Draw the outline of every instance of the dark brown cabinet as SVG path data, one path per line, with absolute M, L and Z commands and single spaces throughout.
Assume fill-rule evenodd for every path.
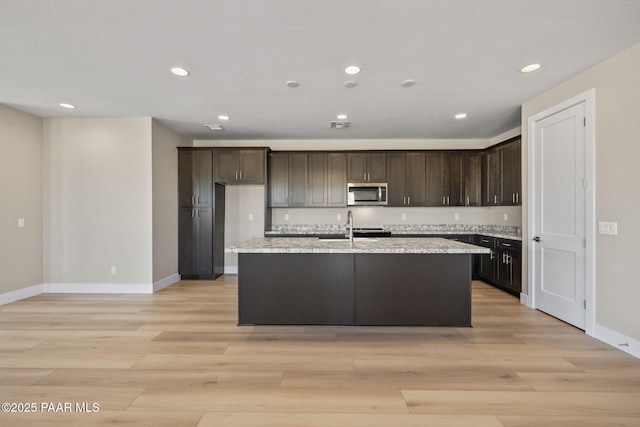
M 500 151 L 496 148 L 486 150 L 483 156 L 483 205 L 488 206 L 495 206 L 499 205 L 500 195 Z
M 347 207 L 347 153 L 327 153 L 327 206 L 332 207 Z
M 395 152 L 387 154 L 387 168 L 388 190 L 389 197 L 388 202 L 388 206 L 425 206 L 426 184 L 426 171 L 425 154 L 421 153 L 407 152 L 409 153 Z
M 357 183 L 367 182 L 382 183 L 387 181 L 386 153 L 380 152 L 353 152 L 347 154 L 347 172 L 348 182 Z
M 496 284 L 506 290 L 518 296 L 521 291 L 521 274 L 522 270 L 521 263 L 521 242 L 503 239 L 496 239 L 496 259 L 497 263 L 496 274 Z
M 425 152 L 425 158 L 426 172 L 425 176 L 426 182 L 425 206 L 444 206 L 443 192 L 444 188 L 443 184 L 444 166 L 444 153 L 440 152 Z
M 499 205 L 503 206 L 516 205 L 521 205 L 521 140 L 518 138 L 489 149 L 485 152 L 483 162 L 483 204 L 487 206 L 494 206 Z
M 305 207 L 306 205 L 308 178 L 308 153 L 290 153 L 288 161 L 289 168 L 288 177 L 289 194 L 288 207 Z
M 346 207 L 346 176 L 347 157 L 345 153 L 303 152 L 291 152 L 287 153 L 269 153 L 269 207 Z
M 521 140 L 517 139 L 504 145 L 500 149 L 500 159 L 501 205 L 521 205 Z
M 212 279 L 224 273 L 224 186 L 213 183 L 213 151 L 209 149 L 187 149 L 181 148 L 178 153 L 179 225 L 179 272 L 184 279 Z
M 269 153 L 268 176 L 268 190 L 269 194 L 268 199 L 268 207 L 287 207 L 289 202 L 289 195 L 288 191 L 289 187 L 289 168 L 288 164 L 289 160 L 289 155 L 285 153 Z
M 215 149 L 215 181 L 227 184 L 263 184 L 265 179 L 265 149 L 250 149 L 246 150 L 226 149 Z
M 444 154 L 443 159 L 445 163 L 443 168 L 445 173 L 443 177 L 443 199 L 446 206 L 463 206 L 463 174 L 462 153 L 458 152 L 448 152 Z
M 479 235 L 475 241 L 477 245 L 491 249 L 491 253 L 479 255 L 478 268 L 478 277 L 482 280 L 514 295 L 519 296 L 521 289 L 522 260 L 521 255 L 521 242 L 509 239 L 497 238 Z
M 481 191 L 481 182 L 482 156 L 481 152 L 463 152 L 462 157 L 463 185 L 463 201 L 465 206 L 479 206 L 482 204 Z

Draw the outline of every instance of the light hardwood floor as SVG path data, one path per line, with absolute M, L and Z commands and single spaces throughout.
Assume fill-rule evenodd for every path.
M 487 426 L 640 426 L 640 360 L 596 340 L 554 318 L 520 305 L 517 299 L 479 281 L 473 284 L 473 328 L 289 327 L 237 327 L 237 276 L 224 276 L 216 281 L 182 281 L 153 295 L 42 295 L 0 307 L 0 402 L 36 403 L 37 413 L 0 413 L 0 426 L 97 426 L 106 425 L 188 427 L 239 426 Z M 99 412 L 76 412 L 75 403 L 99 403 Z M 65 403 L 73 404 L 73 412 L 48 412 L 50 404 Z

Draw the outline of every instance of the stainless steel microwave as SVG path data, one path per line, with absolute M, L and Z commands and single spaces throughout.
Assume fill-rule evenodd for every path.
M 388 198 L 387 197 L 387 183 L 347 183 L 347 203 L 349 206 L 356 205 L 387 205 Z

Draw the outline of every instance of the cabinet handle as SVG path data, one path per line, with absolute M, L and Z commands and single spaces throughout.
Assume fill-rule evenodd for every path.
M 192 208 L 191 213 L 191 217 L 194 218 L 195 218 L 195 209 Z
M 516 193 L 516 204 L 517 204 L 521 203 L 519 201 L 519 193 Z
M 192 196 L 191 200 L 192 198 L 192 205 L 195 205 L 196 204 L 195 200 L 195 196 Z
M 447 205 L 450 205 L 450 198 L 451 197 L 447 196 Z
M 242 170 L 240 170 L 239 174 L 240 182 L 242 179 Z
M 197 196 L 195 197 L 196 205 L 199 205 L 199 196 Z
M 406 196 L 404 196 L 403 199 L 403 205 L 404 205 L 408 204 L 406 202 Z
M 445 205 L 446 205 L 446 198 L 444 195 L 443 198 L 442 204 Z
M 494 204 L 497 204 L 497 195 L 494 195 Z
M 494 260 L 495 259 L 495 255 L 493 251 L 491 249 L 490 256 L 490 260 Z
M 510 247 L 513 245 L 506 243 L 502 243 L 502 246 Z
M 368 176 L 367 180 L 370 182 L 371 181 L 370 174 L 370 173 L 367 174 Z
M 489 243 L 489 240 L 483 239 L 481 239 L 481 242 L 485 243 Z
M 470 203 L 470 198 L 468 195 L 466 198 L 466 205 L 469 205 Z
M 236 169 L 235 174 L 235 180 L 238 180 L 238 172 Z
M 512 204 L 515 204 L 515 193 L 512 193 Z

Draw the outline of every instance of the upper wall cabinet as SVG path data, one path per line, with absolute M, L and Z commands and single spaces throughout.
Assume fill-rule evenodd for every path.
M 493 147 L 485 151 L 483 158 L 483 180 L 482 184 L 483 190 L 483 204 L 487 206 L 496 206 L 521 205 L 521 140 L 518 138 L 503 144 Z
M 422 152 L 391 152 L 387 154 L 387 171 L 388 193 L 389 197 L 388 202 L 388 206 L 425 206 L 426 175 L 425 162 L 425 154 Z
M 482 152 L 463 152 L 462 157 L 463 185 L 463 204 L 466 206 L 479 206 L 482 204 L 481 191 Z
M 347 154 L 348 167 L 347 172 L 348 182 L 355 183 L 362 183 L 366 182 L 383 183 L 387 181 L 386 153 L 382 152 L 353 152 Z
M 265 155 L 266 149 L 248 149 L 244 150 L 232 149 L 216 149 L 215 174 L 215 178 L 216 182 L 228 184 L 264 184 L 265 180 Z
M 269 207 L 345 207 L 347 203 L 346 197 L 347 169 L 347 153 L 301 152 L 292 152 L 290 153 L 269 153 Z

